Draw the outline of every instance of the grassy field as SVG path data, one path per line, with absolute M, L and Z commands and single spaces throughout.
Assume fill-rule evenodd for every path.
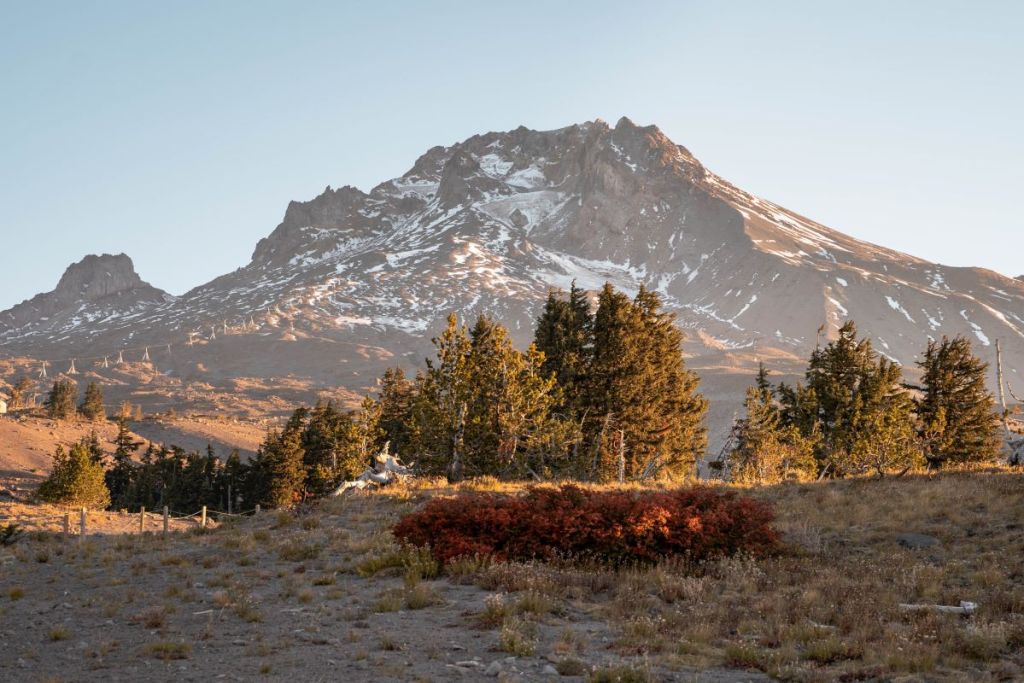
M 758 680 L 1021 680 L 1024 670 L 1024 477 L 1006 470 L 785 485 L 744 491 L 774 504 L 787 547 L 779 556 L 759 561 L 736 558 L 692 566 L 682 562 L 621 569 L 574 565 L 498 564 L 469 560 L 439 568 L 426 554 L 397 546 L 387 530 L 399 515 L 454 489 L 428 482 L 390 491 L 329 500 L 297 513 L 269 512 L 204 531 L 98 536 L 81 541 L 38 532 L 0 551 L 0 680 L 38 681 L 107 680 L 393 680 L 508 679 L 753 681 Z M 957 605 L 963 600 L 979 604 L 972 616 L 900 608 L 900 604 Z M 516 492 L 517 486 L 482 480 L 458 488 Z M 903 547 L 897 539 L 907 533 L 930 536 L 920 548 Z

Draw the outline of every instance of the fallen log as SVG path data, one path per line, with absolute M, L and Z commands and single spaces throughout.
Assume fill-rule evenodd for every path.
M 413 474 L 413 465 L 403 465 L 398 458 L 388 452 L 390 443 L 386 443 L 383 449 L 374 458 L 372 467 L 368 468 L 355 479 L 343 483 L 333 492 L 333 496 L 338 496 L 350 490 L 359 490 L 375 486 L 385 486 L 404 479 Z
M 978 607 L 977 603 L 965 601 L 961 601 L 959 606 L 953 606 L 929 604 L 899 604 L 899 609 L 906 611 L 936 611 L 941 613 L 945 613 L 969 615 L 974 613 Z

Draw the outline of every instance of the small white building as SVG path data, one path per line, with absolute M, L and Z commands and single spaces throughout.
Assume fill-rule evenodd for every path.
M 7 405 L 6 401 L 2 398 L 0 398 L 0 415 L 3 415 L 7 413 Z

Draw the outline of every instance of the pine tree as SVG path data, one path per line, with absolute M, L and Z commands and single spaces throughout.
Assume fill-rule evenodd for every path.
M 858 339 L 855 324 L 851 321 L 843 325 L 836 340 L 813 352 L 805 376 L 805 385 L 778 387 L 783 409 L 783 424 L 796 427 L 805 438 L 814 439 L 819 472 L 837 476 L 875 471 L 880 474 L 893 470 L 904 470 L 918 463 L 920 455 L 913 432 L 914 421 L 910 396 L 902 387 L 902 374 L 900 366 L 875 353 L 869 339 Z
M 248 483 L 249 469 L 248 464 L 242 462 L 240 452 L 236 447 L 230 453 L 224 464 L 221 476 L 221 485 L 220 490 L 223 495 L 225 509 L 227 505 L 227 498 L 229 494 L 233 498 L 232 505 L 233 510 L 235 501 L 239 501 L 248 508 L 250 504 L 254 506 L 256 502 L 246 499 L 246 493 L 249 489 Z
M 373 448 L 375 440 L 371 434 L 363 432 L 364 423 L 350 412 L 340 411 L 331 401 L 319 401 L 309 414 L 309 419 L 302 432 L 303 462 L 305 473 L 304 497 L 318 497 L 330 493 L 343 481 L 357 476 L 369 463 L 369 451 Z
M 76 408 L 77 386 L 72 380 L 60 379 L 54 382 L 45 403 L 47 414 L 51 419 L 60 420 L 70 419 L 74 416 Z
M 384 447 L 382 441 L 390 443 L 390 452 L 402 455 L 406 453 L 410 440 L 410 424 L 412 416 L 412 407 L 415 400 L 415 385 L 406 377 L 402 368 L 388 368 L 380 380 L 380 388 L 377 409 L 379 413 L 377 424 L 382 433 L 376 445 L 378 449 Z
M 801 480 L 812 478 L 816 473 L 816 462 L 814 456 L 815 439 L 804 437 L 794 425 L 783 426 L 781 413 L 775 399 L 763 363 L 759 368 L 755 385 L 748 388 L 745 401 L 746 417 L 736 422 L 733 433 L 736 443 L 728 458 L 732 477 L 735 482 L 768 484 L 790 479 Z
M 252 503 L 274 508 L 290 507 L 302 499 L 306 475 L 303 459 L 302 440 L 308 409 L 298 408 L 281 432 L 271 430 L 252 461 L 248 478 L 247 497 Z
M 103 464 L 105 458 L 105 454 L 100 442 L 99 437 L 95 430 L 91 430 L 88 434 L 79 441 L 87 447 L 91 460 L 97 464 Z
M 532 346 L 525 354 L 515 349 L 507 329 L 486 316 L 480 316 L 470 334 L 469 368 L 472 397 L 468 404 L 464 440 L 469 471 L 510 476 L 524 476 L 538 468 L 549 470 L 562 467 L 566 444 L 560 440 L 567 436 L 560 422 L 552 414 L 552 410 L 561 402 L 556 380 L 542 371 L 543 355 Z
M 52 472 L 42 483 L 37 491 L 37 498 L 44 502 L 101 509 L 106 508 L 110 502 L 110 496 L 104 482 L 104 472 L 101 464 L 93 461 L 89 444 L 83 441 L 73 445 L 68 453 L 59 445 L 54 456 Z
M 461 461 L 460 428 L 464 418 L 467 403 L 471 400 L 469 361 L 470 341 L 467 327 L 459 324 L 454 313 L 448 317 L 446 330 L 432 341 L 436 349 L 436 359 L 426 359 L 426 370 L 416 377 L 416 398 L 413 404 L 410 436 L 417 455 L 417 464 L 424 473 L 442 474 L 456 461 Z
M 584 290 L 578 288 L 574 280 L 566 298 L 553 291 L 549 292 L 543 311 L 537 321 L 534 344 L 537 350 L 544 354 L 543 374 L 553 375 L 562 391 L 565 406 L 571 415 L 578 416 L 581 406 L 582 392 L 587 380 L 587 374 L 592 354 L 594 318 Z
M 570 425 L 552 412 L 561 399 L 554 378 L 542 371 L 543 355 L 532 347 L 525 353 L 514 348 L 507 329 L 486 316 L 479 317 L 471 330 L 459 325 L 452 315 L 447 330 L 435 340 L 437 360 L 428 360 L 426 371 L 417 376 L 412 413 L 411 443 L 421 471 L 446 475 L 455 480 L 465 475 L 525 476 L 531 472 L 540 476 L 564 469 L 569 445 L 574 439 Z
M 914 402 L 919 421 L 919 435 L 925 445 L 928 464 L 935 467 L 948 463 L 982 462 L 997 459 L 1001 452 L 1001 440 L 998 432 L 999 418 L 994 397 L 986 388 L 986 376 L 988 365 L 972 354 L 971 342 L 960 336 L 950 339 L 944 336 L 940 342 L 929 341 L 924 357 L 918 364 L 922 372 L 922 395 Z
M 681 347 L 682 337 L 672 315 L 662 311 L 659 296 L 642 287 L 633 301 L 607 283 L 600 294 L 594 324 L 593 360 L 590 367 L 583 405 L 590 416 L 587 429 L 598 478 L 609 479 L 622 475 L 625 479 L 641 479 L 659 475 L 678 476 L 687 474 L 706 446 L 706 430 L 702 424 L 708 403 L 696 390 L 700 378 L 686 369 Z
M 101 387 L 95 382 L 90 382 L 87 386 L 84 395 L 83 401 L 79 407 L 79 413 L 86 419 L 92 421 L 100 420 L 105 418 L 105 410 L 104 399 Z
M 112 464 L 105 474 L 105 481 L 111 497 L 111 505 L 113 509 L 127 509 L 129 505 L 128 495 L 137 471 L 137 467 L 133 461 L 135 455 L 142 443 L 133 439 L 124 419 L 119 419 L 118 424 L 118 433 L 114 441 L 115 450 L 112 456 Z

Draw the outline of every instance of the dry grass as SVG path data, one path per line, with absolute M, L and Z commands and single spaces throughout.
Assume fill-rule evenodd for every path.
M 501 628 L 500 647 L 509 652 L 530 650 L 523 625 L 555 612 L 562 603 L 597 612 L 619 634 L 614 646 L 623 656 L 643 656 L 695 667 L 718 665 L 761 670 L 773 676 L 793 680 L 857 679 L 922 674 L 938 678 L 1002 679 L 1024 677 L 1024 491 L 1024 481 L 1018 473 L 992 470 L 874 479 L 783 485 L 745 491 L 775 505 L 788 548 L 779 557 L 758 561 L 735 558 L 692 567 L 683 562 L 623 570 L 528 564 L 453 567 L 456 580 L 471 574 L 484 589 L 511 594 L 489 599 L 477 619 L 482 625 Z M 963 600 L 978 603 L 978 613 L 968 617 L 928 611 L 901 611 L 900 603 L 957 605 Z M 907 532 L 935 536 L 940 545 L 918 550 L 900 547 L 896 536 Z M 459 487 L 463 489 L 515 492 L 515 486 L 486 480 Z
M 273 677 L 294 677 L 299 669 L 311 679 L 384 677 L 445 679 L 468 653 L 442 647 L 414 648 L 403 643 L 434 642 L 434 635 L 472 646 L 483 662 L 514 657 L 537 676 L 544 665 L 595 681 L 689 680 L 695 669 L 722 667 L 761 671 L 784 680 L 1024 680 L 1024 480 L 1019 473 L 992 471 L 789 485 L 744 490 L 775 505 L 787 550 L 765 561 L 739 558 L 696 564 L 683 561 L 616 569 L 567 563 L 492 563 L 486 558 L 460 558 L 441 568 L 424 551 L 398 545 L 386 530 L 400 517 L 432 496 L 452 494 L 454 489 L 434 480 L 386 492 L 324 501 L 304 515 L 271 513 L 200 534 L 106 536 L 83 541 L 31 533 L 9 550 L 0 600 L 0 622 L 29 624 L 7 634 L 10 665 L 22 658 L 45 676 L 102 680 L 122 671 L 129 642 L 138 659 L 183 660 L 197 672 L 215 672 L 227 656 L 242 678 Z M 40 656 L 42 648 L 60 648 L 50 631 L 86 645 L 87 677 L 64 661 Z M 900 611 L 899 603 L 958 604 L 961 600 L 979 603 L 974 616 Z M 941 544 L 917 551 L 899 546 L 895 537 L 905 532 L 933 535 Z M 457 489 L 518 492 L 522 486 L 485 479 L 460 485 Z M 346 670 L 326 669 L 321 647 L 329 643 Z M 17 680 L 20 673 L 0 658 L 0 676 Z M 41 623 L 37 615 L 58 605 L 60 619 Z M 71 598 L 63 593 L 71 582 L 78 587 Z M 145 631 L 157 642 L 138 641 Z

